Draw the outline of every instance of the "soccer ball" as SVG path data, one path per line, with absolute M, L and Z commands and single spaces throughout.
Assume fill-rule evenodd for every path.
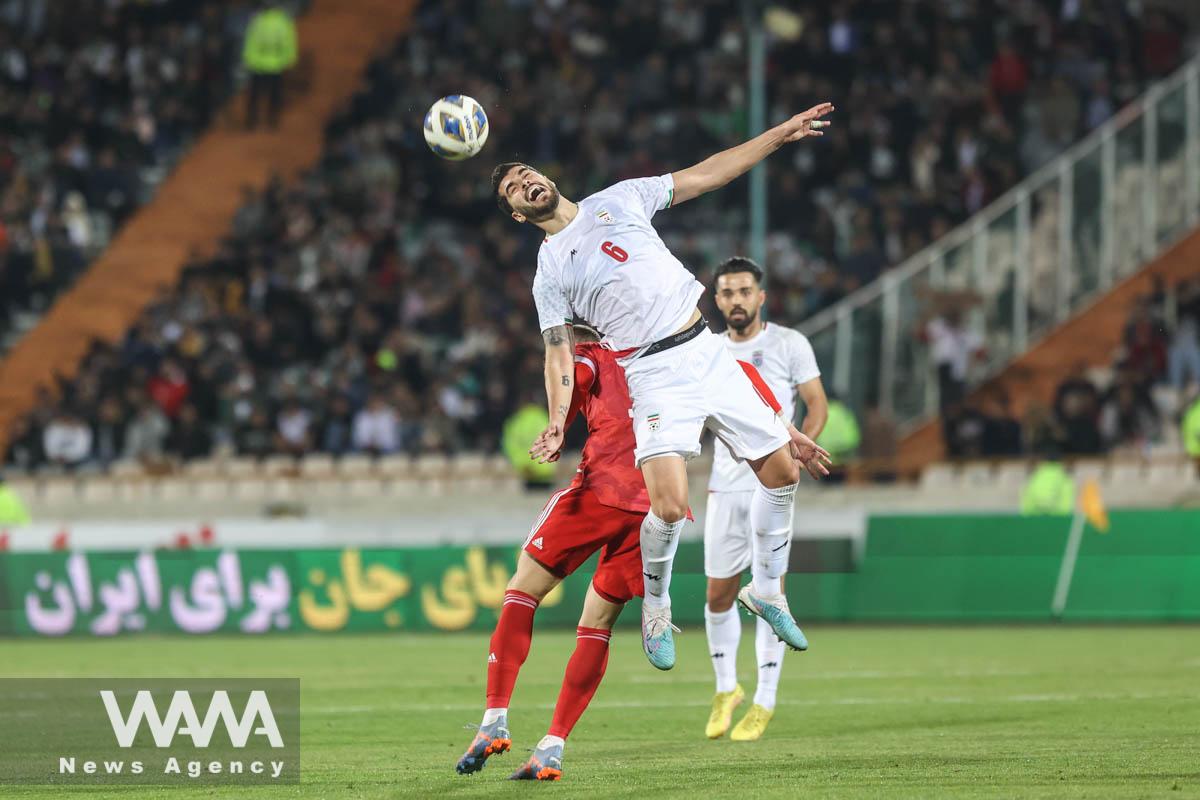
M 464 160 L 477 154 L 486 142 L 489 130 L 487 116 L 478 102 L 467 95 L 450 95 L 437 100 L 424 117 L 424 137 L 429 147 L 436 155 L 449 160 Z

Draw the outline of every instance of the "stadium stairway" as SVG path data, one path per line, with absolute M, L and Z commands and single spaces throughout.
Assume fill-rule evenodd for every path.
M 211 252 L 229 228 L 244 187 L 261 188 L 274 174 L 290 180 L 316 161 L 321 151 L 325 124 L 341 105 L 357 90 L 369 59 L 407 29 L 416 0 L 315 0 L 297 25 L 303 62 L 311 72 L 303 95 L 289 99 L 277 131 L 245 132 L 235 126 L 216 122 L 198 141 L 163 184 L 154 200 L 138 211 L 78 281 L 0 363 L 0 455 L 15 419 L 31 410 L 41 388 L 55 389 L 55 376 L 71 377 L 94 339 L 117 341 L 158 294 L 176 282 L 189 258 Z M 237 94 L 217 120 L 241 119 L 244 97 Z
M 1014 413 L 1020 416 L 1033 401 L 1049 406 L 1067 365 L 1085 362 L 1091 367 L 1102 367 L 1111 363 L 1113 353 L 1120 343 L 1127 320 L 1137 298 L 1150 292 L 1154 276 L 1160 276 L 1169 284 L 1182 278 L 1195 276 L 1200 269 L 1200 229 L 1195 229 L 1172 247 L 1104 295 L 1091 307 L 1058 327 L 1042 341 L 1018 358 L 1000 373 L 977 388 L 970 396 L 977 399 L 998 388 L 1005 389 L 1012 400 Z M 900 472 L 914 475 L 928 465 L 945 457 L 941 433 L 941 422 L 939 418 L 922 425 L 902 440 L 898 455 Z

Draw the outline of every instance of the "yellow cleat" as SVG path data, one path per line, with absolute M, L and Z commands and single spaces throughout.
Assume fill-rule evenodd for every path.
M 773 715 L 773 710 L 753 703 L 748 712 L 734 728 L 730 735 L 731 741 L 756 741 L 763 735 Z
M 706 728 L 706 736 L 710 739 L 716 739 L 722 737 L 730 726 L 734 709 L 741 704 L 745 696 L 743 688 L 738 683 L 733 691 L 716 693 L 713 700 L 712 709 Z

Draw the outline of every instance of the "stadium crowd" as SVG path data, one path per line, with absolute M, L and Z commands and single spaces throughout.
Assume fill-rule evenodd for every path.
M 529 288 L 539 239 L 497 214 L 486 175 L 495 161 L 516 157 L 540 165 L 573 198 L 616 180 L 685 166 L 746 135 L 745 45 L 739 6 L 722 0 L 616 0 L 607 4 L 443 0 L 421 4 L 411 34 L 371 66 L 365 87 L 328 129 L 324 159 L 302 181 L 248 196 L 217 256 L 192 265 L 179 286 L 151 308 L 122 344 L 96 344 L 76 380 L 22 423 L 8 457 L 22 466 L 102 464 L 115 458 L 193 457 L 219 446 L 241 453 L 494 451 L 503 420 L 522 402 L 541 392 L 541 352 Z M 769 115 L 772 122 L 819 99 L 833 98 L 842 112 L 818 146 L 793 148 L 771 162 L 770 317 L 793 324 L 903 260 L 1014 184 L 1178 64 L 1185 48 L 1182 24 L 1157 12 L 1118 2 L 845 2 L 769 15 Z M 655 219 L 672 249 L 705 280 L 712 264 L 743 247 L 742 187 L 737 186 Z M 450 165 L 428 154 L 418 124 L 432 97 L 455 92 L 471 93 L 489 110 L 492 136 L 483 157 Z
M 1193 403 L 1200 408 L 1200 278 L 1184 279 L 1171 286 L 1158 277 L 1153 291 L 1135 301 L 1113 361 L 1096 369 L 1083 361 L 1071 367 L 1056 389 L 1051 405 L 1032 404 L 1020 420 L 1013 413 L 1008 396 L 1001 390 L 986 394 L 979 403 L 963 403 L 946 410 L 944 420 L 948 455 L 963 458 L 1011 456 L 1024 453 L 1091 457 L 1122 448 L 1137 453 L 1176 434 L 1180 415 Z
M 16 311 L 44 310 L 102 248 L 135 208 L 147 199 L 190 141 L 210 123 L 235 85 L 243 32 L 256 7 L 255 0 L 204 2 L 181 0 L 5 0 L 0 3 L 0 336 L 7 330 Z

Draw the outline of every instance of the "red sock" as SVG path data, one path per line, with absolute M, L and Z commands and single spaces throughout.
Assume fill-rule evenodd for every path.
M 611 630 L 577 627 L 577 645 L 567 665 L 562 688 L 557 702 L 548 735 L 566 738 L 590 702 L 603 677 L 607 663 Z
M 531 641 L 534 615 L 539 601 L 530 595 L 514 590 L 507 590 L 505 595 L 500 616 L 491 640 L 488 659 L 486 704 L 488 708 L 507 708 L 519 672 L 528 654 Z

